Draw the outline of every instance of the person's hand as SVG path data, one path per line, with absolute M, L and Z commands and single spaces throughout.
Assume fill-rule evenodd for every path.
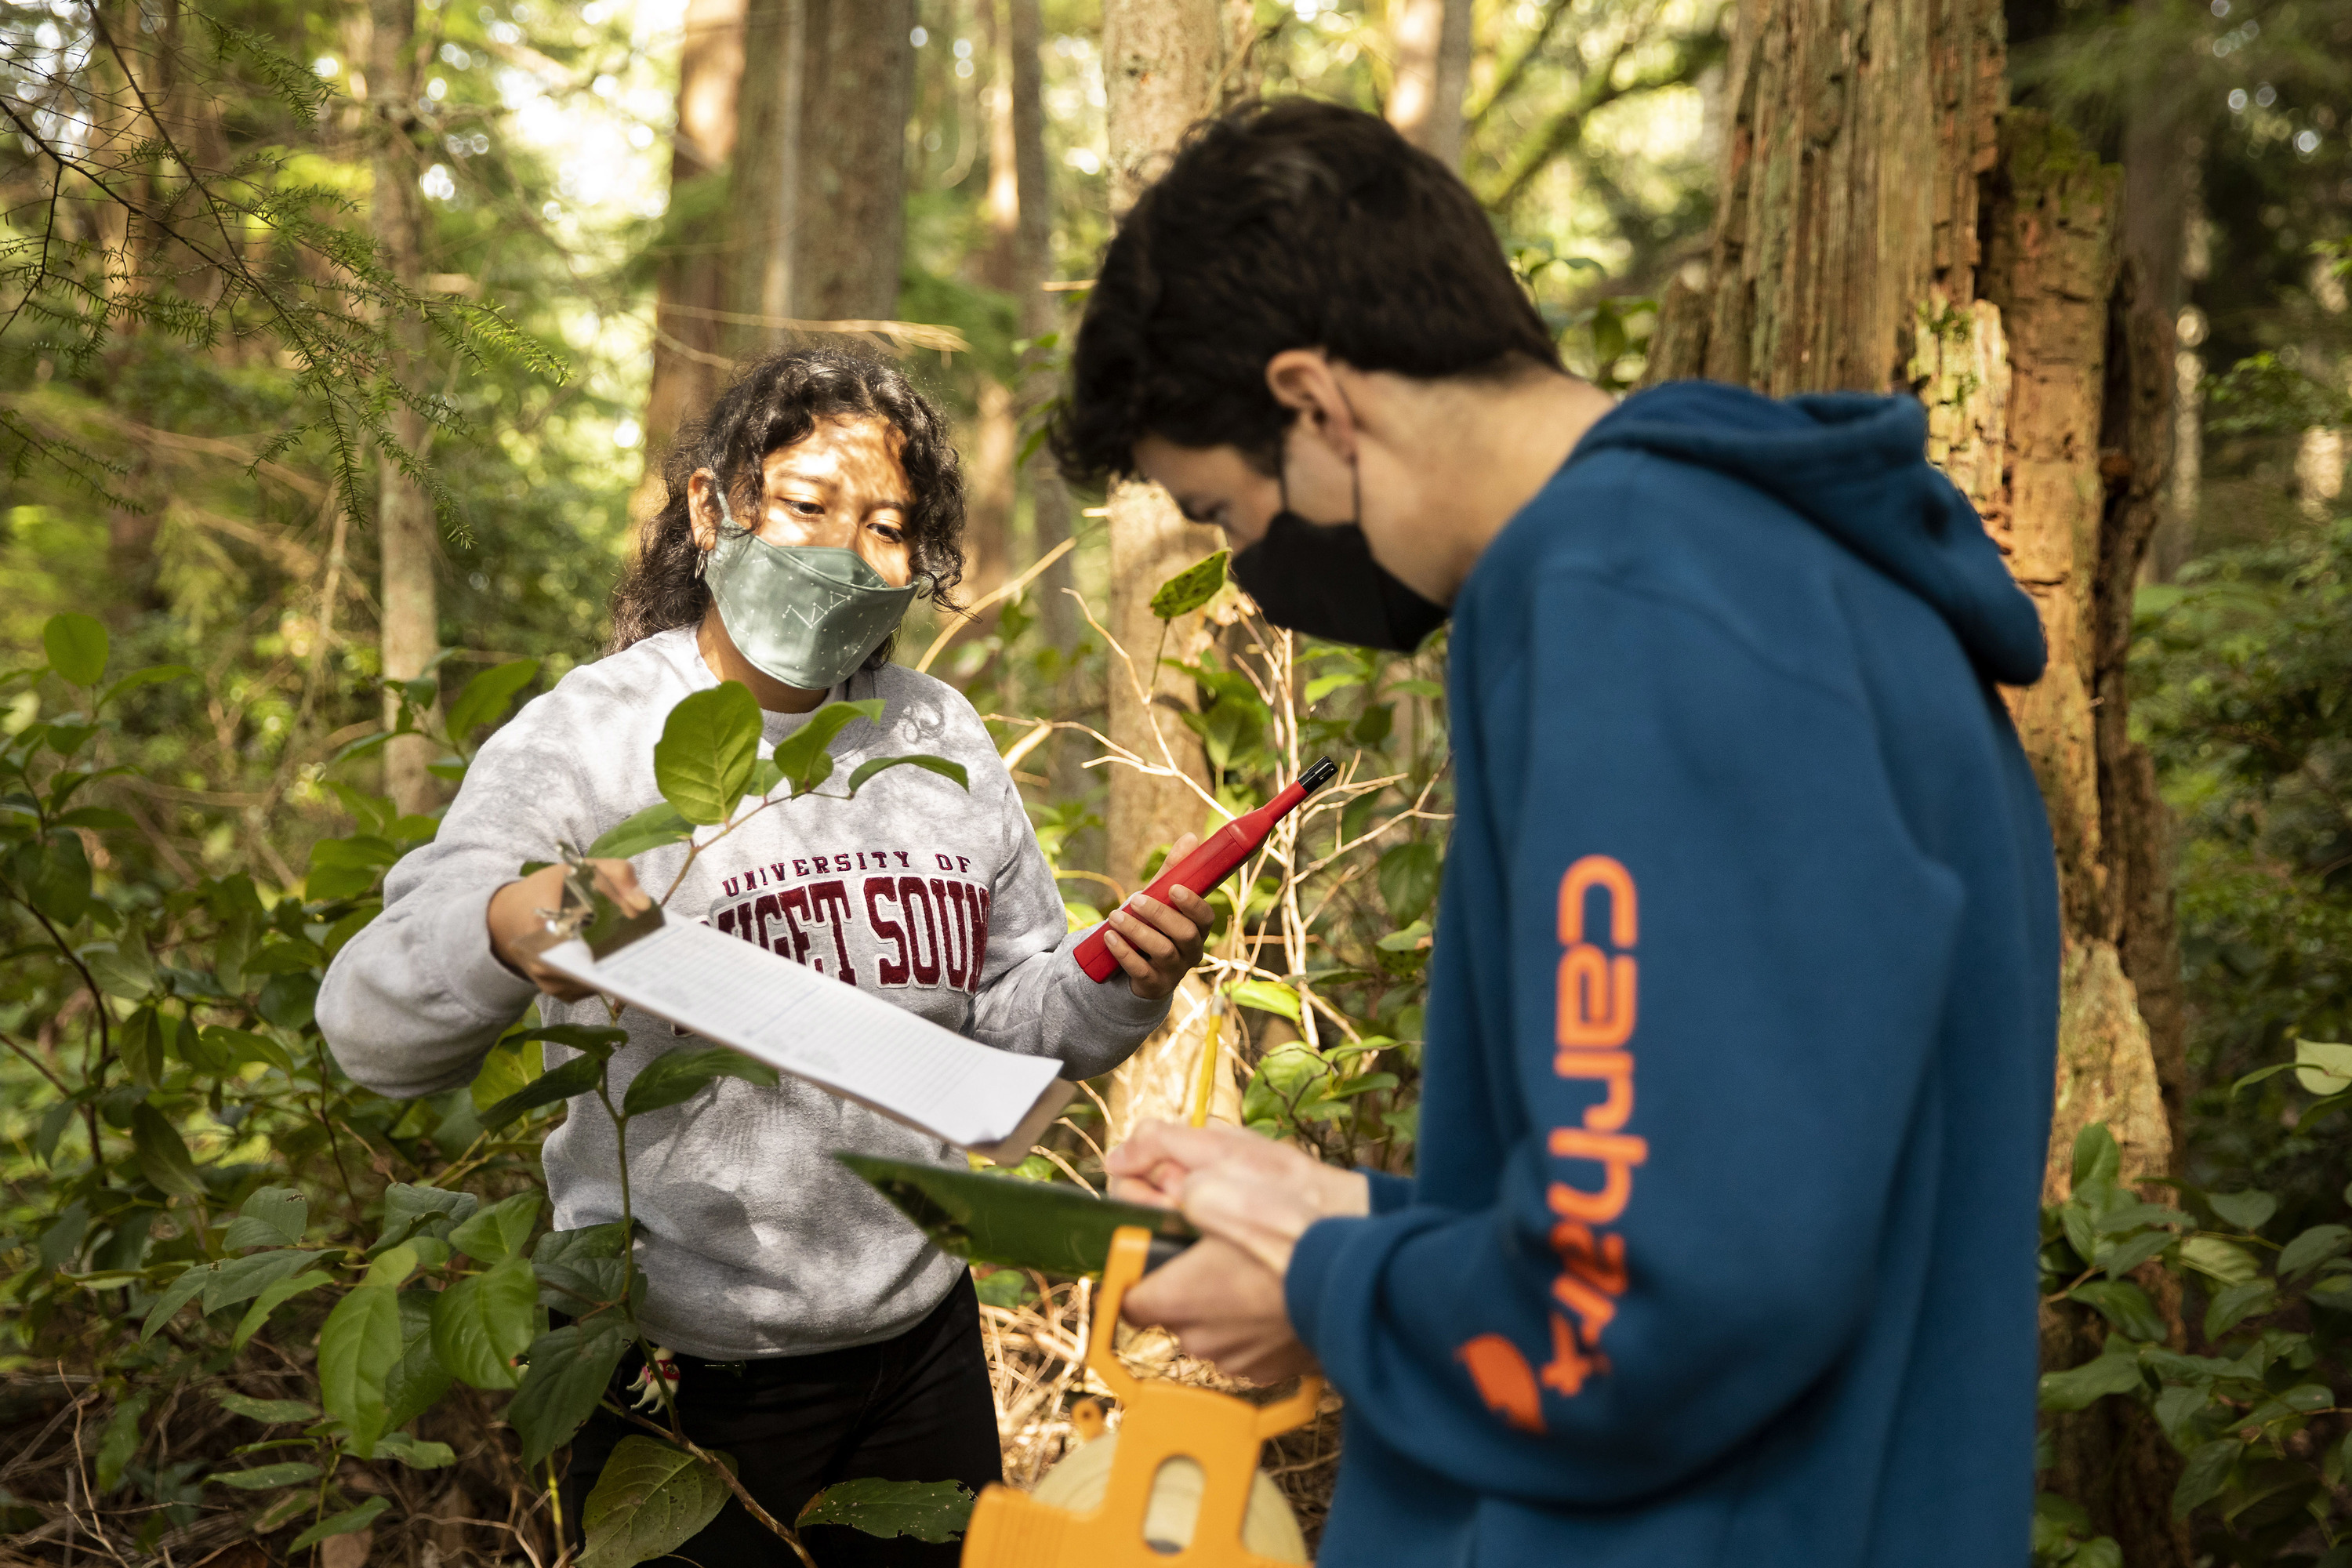
M 1326 1165 L 1289 1145 L 1226 1125 L 1195 1128 L 1165 1121 L 1149 1121 L 1108 1153 L 1105 1171 L 1112 1177 L 1111 1197 L 1178 1208 L 1205 1235 L 1221 1237 L 1249 1253 L 1278 1278 L 1284 1275 L 1297 1240 L 1308 1226 L 1324 1217 L 1369 1214 L 1370 1186 L 1362 1173 Z
M 1105 945 L 1129 976 L 1131 991 L 1139 998 L 1155 1002 L 1171 994 L 1183 977 L 1198 965 L 1215 913 L 1203 898 L 1179 884 L 1170 889 L 1167 903 L 1139 893 L 1108 917 L 1104 931 Z M 1186 834 L 1170 847 L 1169 861 L 1178 861 L 1198 845 L 1197 835 Z
M 1288 1325 L 1284 1291 L 1287 1265 L 1299 1235 L 1318 1218 L 1369 1213 L 1369 1184 L 1360 1173 L 1330 1168 L 1288 1146 L 1233 1127 L 1192 1128 L 1154 1121 L 1109 1152 L 1106 1163 L 1113 1197 L 1179 1207 L 1204 1236 L 1182 1255 L 1131 1289 L 1121 1311 L 1131 1323 L 1161 1325 L 1175 1332 L 1181 1349 L 1238 1375 L 1265 1382 L 1314 1368 L 1314 1359 Z
M 486 922 L 492 952 L 503 965 L 534 983 L 545 994 L 565 1001 L 579 1000 L 592 993 L 542 963 L 528 943 L 544 931 L 546 918 L 541 911 L 561 908 L 566 868 L 554 864 L 499 889 L 488 904 Z M 635 915 L 650 907 L 652 900 L 642 890 L 628 860 L 600 858 L 585 862 L 593 868 L 596 889 L 614 901 L 625 914 Z
M 1147 1275 L 1127 1292 L 1120 1315 L 1133 1325 L 1163 1327 L 1175 1334 L 1184 1353 L 1213 1363 L 1227 1373 L 1264 1384 L 1318 1370 L 1316 1359 L 1296 1336 L 1287 1319 L 1281 1280 L 1253 1257 L 1222 1238 L 1203 1237 L 1167 1264 Z

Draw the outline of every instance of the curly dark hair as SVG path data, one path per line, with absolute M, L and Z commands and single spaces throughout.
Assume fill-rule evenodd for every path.
M 1458 176 L 1377 116 L 1332 103 L 1289 99 L 1243 107 L 1192 127 L 1164 174 L 1136 201 L 1105 253 L 1073 346 L 1069 396 L 1053 424 L 1052 447 L 1066 476 L 1082 484 L 1134 474 L 1133 447 L 1149 435 L 1194 448 L 1230 445 L 1269 474 L 1295 413 L 1272 396 L 1265 368 L 1278 352 L 1316 347 L 1351 367 L 1422 378 L 1507 377 L 1534 368 L 1560 371 L 1559 354 L 1531 299 L 1511 270 L 1489 220 Z
M 887 420 L 903 437 L 899 457 L 913 492 L 905 531 L 911 567 L 936 602 L 953 610 L 948 592 L 960 580 L 964 561 L 960 540 L 965 514 L 962 479 L 946 420 L 893 364 L 866 353 L 830 348 L 781 350 L 756 362 L 715 399 L 706 415 L 682 430 L 662 460 L 666 500 L 643 531 L 640 547 L 613 596 L 612 653 L 664 630 L 700 624 L 712 599 L 701 574 L 688 503 L 691 475 L 705 468 L 716 476 L 737 516 L 758 516 L 765 456 L 805 438 L 822 418 L 871 416 Z M 862 668 L 872 669 L 889 660 L 896 635 L 878 647 Z

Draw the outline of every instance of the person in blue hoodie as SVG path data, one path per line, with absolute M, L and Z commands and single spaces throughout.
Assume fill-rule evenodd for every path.
M 1145 476 L 1232 542 L 1234 573 L 1273 622 L 1338 641 L 1407 650 L 1446 620 L 1456 809 L 1433 953 L 1415 1175 L 1342 1173 L 1240 1130 L 1148 1127 L 1110 1155 L 1123 1194 L 1180 1205 L 1210 1238 L 1141 1282 L 1128 1311 L 1241 1374 L 1270 1379 L 1318 1363 L 1346 1397 L 1344 1457 L 1320 1560 L 1324 1564 L 1973 1568 L 2026 1562 L 2033 1483 L 2037 1205 L 2052 1101 L 2060 939 L 2052 837 L 1999 688 L 2034 681 L 2045 659 L 2038 618 L 1966 500 L 1925 460 L 1923 410 L 1906 395 L 1762 396 L 1716 384 L 1667 384 L 1616 402 L 1563 371 L 1549 336 L 1461 182 L 1370 114 L 1292 100 L 1199 127 L 1118 228 L 1087 302 L 1055 442 L 1069 472 Z

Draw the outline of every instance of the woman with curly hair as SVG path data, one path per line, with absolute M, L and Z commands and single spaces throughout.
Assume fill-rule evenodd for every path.
M 664 465 L 667 496 L 614 600 L 613 649 L 530 704 L 483 747 L 436 836 L 388 875 L 383 914 L 339 952 L 318 1002 L 321 1030 L 353 1079 L 390 1096 L 428 1095 L 470 1080 L 491 1045 L 535 999 L 548 1023 L 604 1024 L 604 1008 L 534 960 L 526 942 L 559 898 L 560 866 L 522 875 L 658 801 L 653 747 L 678 700 L 726 679 L 742 682 L 763 709 L 763 755 L 828 700 L 880 699 L 880 721 L 854 721 L 832 744 L 842 775 L 868 757 L 921 751 L 963 763 L 970 788 L 917 768 L 882 772 L 849 800 L 813 795 L 760 814 L 687 865 L 684 844 L 596 864 L 599 885 L 628 908 L 680 877 L 667 905 L 999 1048 L 1060 1058 L 1070 1079 L 1099 1075 L 1125 1058 L 1164 1016 L 1174 983 L 1198 960 L 1210 910 L 1191 893 L 1114 916 L 1111 943 L 1127 978 L 1097 986 L 1077 967 L 1055 883 L 983 723 L 952 688 L 888 660 L 898 617 L 919 591 L 944 602 L 961 570 L 961 485 L 945 422 L 893 366 L 858 353 L 794 350 L 753 366 L 680 439 Z M 846 1479 L 993 1481 L 1000 1454 L 971 1277 L 828 1156 L 837 1149 L 960 1164 L 953 1150 L 874 1112 L 790 1078 L 770 1089 L 723 1077 L 683 1104 L 632 1121 L 629 1173 L 648 1340 L 667 1350 L 687 1435 L 734 1457 L 746 1488 L 785 1521 L 820 1487 Z M 543 1145 L 556 1226 L 569 1230 L 620 1218 L 620 1167 L 612 1121 L 585 1101 Z M 794 1562 L 734 1500 L 682 1553 L 707 1565 Z M 601 1412 L 573 1443 L 565 1494 L 567 1524 L 628 1425 Z M 681 1037 L 667 1024 L 631 1010 L 611 1067 L 613 1093 Z M 845 1534 L 822 1551 L 826 1563 L 953 1562 L 957 1549 Z M 615 1381 L 641 1374 L 634 1352 Z

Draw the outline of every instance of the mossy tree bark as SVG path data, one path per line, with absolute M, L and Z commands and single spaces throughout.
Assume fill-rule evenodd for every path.
M 1195 612 L 1162 627 L 1149 605 L 1160 584 L 1221 546 L 1216 530 L 1187 522 L 1158 487 L 1126 482 L 1109 497 L 1110 597 L 1108 628 L 1123 648 L 1133 676 L 1114 653 L 1108 678 L 1108 733 L 1112 741 L 1150 764 L 1205 784 L 1208 773 L 1198 740 L 1177 715 L 1191 705 L 1192 682 L 1154 661 L 1155 656 L 1191 660 L 1207 645 L 1211 630 Z M 1103 42 L 1113 205 L 1122 215 L 1164 164 L 1186 128 L 1212 110 L 1224 58 L 1227 27 L 1217 0 L 1105 0 Z M 1109 769 L 1106 873 L 1132 890 L 1154 848 L 1203 826 L 1208 814 L 1199 795 L 1178 776 L 1156 776 L 1115 763 Z M 1142 1119 L 1181 1115 L 1198 1035 L 1164 1030 L 1148 1041 L 1114 1079 L 1111 1132 L 1118 1138 Z M 1190 983 L 1177 999 L 1176 1019 L 1196 1009 L 1198 998 Z
M 420 286 L 424 222 L 414 132 L 419 70 L 413 0 L 371 0 L 371 47 L 366 77 L 376 118 L 369 209 L 373 236 L 399 282 L 412 289 Z M 387 455 L 379 461 L 376 523 L 380 576 L 382 669 L 389 681 L 406 681 L 422 674 L 438 647 L 436 571 L 440 555 L 434 505 L 423 487 Z M 404 737 L 384 748 L 385 790 L 404 814 L 427 812 L 436 798 L 436 784 L 427 770 L 436 748 L 422 737 Z M 414 393 L 425 365 L 425 323 L 404 310 L 385 323 L 393 346 L 392 374 Z M 392 437 L 410 455 L 424 453 L 426 422 L 413 408 L 395 400 L 387 417 Z M 397 716 L 397 703 L 387 696 L 386 721 Z
M 2126 1176 L 2151 1179 L 2175 1169 L 2180 1023 L 2158 805 L 2147 757 L 2128 742 L 2124 680 L 2131 588 L 2155 521 L 2169 448 L 2172 352 L 2160 281 L 2119 246 L 2122 177 L 2038 113 L 2007 106 L 2004 17 L 1997 0 L 1879 3 L 1839 10 L 1741 0 L 1728 82 L 1737 107 L 1706 283 L 1668 290 L 1650 376 L 1705 375 L 1779 395 L 1840 388 L 1916 393 L 1930 409 L 1930 455 L 1971 498 L 2042 616 L 2051 667 L 2035 687 L 2004 693 L 2042 787 L 2056 841 L 2064 930 L 2055 1114 L 2045 1174 L 2045 1197 L 2065 1196 L 2073 1138 L 2090 1121 L 2106 1121 L 2123 1149 Z M 2043 1483 L 2082 1501 L 2137 1568 L 2187 1568 L 2188 1542 L 2168 1517 L 2176 1459 L 2152 1424 L 2116 1400 L 2053 1424 L 2057 1464 Z M 2044 1310 L 2045 1365 L 2068 1367 L 2095 1352 L 2099 1324 L 2063 1304 Z M 2153 1268 L 2148 1281 L 2177 1324 L 2178 1300 Z
M 745 0 L 690 0 L 685 18 L 665 234 L 656 280 L 656 333 L 643 433 L 646 474 L 633 502 L 632 512 L 642 521 L 660 502 L 660 460 L 683 424 L 707 406 L 725 380 L 731 363 L 722 354 L 729 263 L 723 193 L 737 135 L 738 97 L 744 72 Z

